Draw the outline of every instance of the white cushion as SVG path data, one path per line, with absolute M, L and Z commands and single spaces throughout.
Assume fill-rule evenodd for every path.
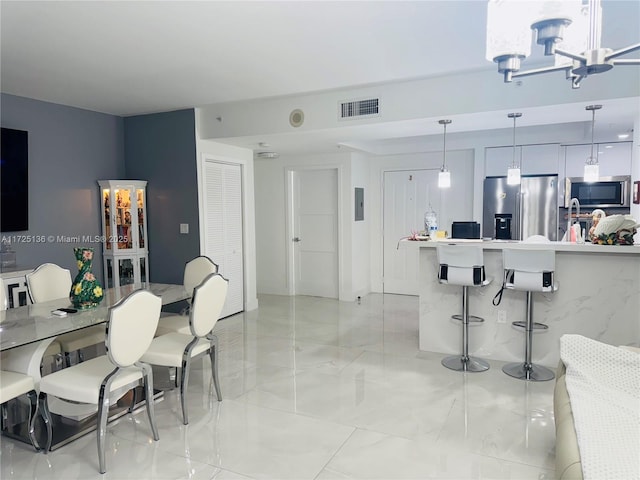
M 189 343 L 194 340 L 193 336 L 173 332 L 155 338 L 146 353 L 141 357 L 141 361 L 154 365 L 181 367 L 183 354 L 184 350 Z M 205 338 L 201 338 L 193 349 L 191 356 L 194 357 L 206 351 L 210 346 L 210 342 Z
M 57 341 L 60 343 L 60 347 L 63 352 L 73 352 L 97 344 L 104 344 L 105 338 L 105 325 L 97 325 L 64 334 L 57 337 Z
M 189 317 L 185 315 L 169 315 L 165 316 L 161 316 L 157 326 L 156 335 L 158 336 L 174 332 L 189 335 L 191 334 L 189 323 Z
M 98 404 L 100 387 L 105 377 L 111 373 L 116 367 L 109 360 L 107 356 L 101 356 L 70 367 L 66 368 L 43 377 L 40 382 L 40 391 L 50 395 L 79 402 Z M 121 368 L 111 385 L 111 393 L 142 378 L 142 371 L 136 367 Z
M 9 371 L 0 371 L 0 404 L 4 403 L 10 400 L 26 393 L 34 389 L 34 382 L 31 376 Z

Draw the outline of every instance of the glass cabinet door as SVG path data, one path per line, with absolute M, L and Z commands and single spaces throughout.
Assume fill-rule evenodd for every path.
M 132 190 L 124 188 L 114 189 L 115 201 L 115 219 L 116 229 L 114 242 L 119 250 L 133 249 L 133 243 L 132 218 L 131 213 L 132 207 L 131 203 L 132 199 Z
M 140 249 L 145 247 L 145 207 L 145 193 L 144 189 L 139 188 L 136 193 L 137 201 L 137 217 L 138 239 L 138 245 Z

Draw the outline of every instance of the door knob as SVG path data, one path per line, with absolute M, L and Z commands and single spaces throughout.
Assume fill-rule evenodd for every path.
M 294 242 L 299 242 L 302 240 L 298 237 L 295 237 L 291 240 Z

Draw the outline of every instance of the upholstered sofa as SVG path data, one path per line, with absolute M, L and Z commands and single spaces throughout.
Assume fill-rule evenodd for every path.
M 557 371 L 555 388 L 554 393 L 554 410 L 556 433 L 556 445 L 555 449 L 556 459 L 556 478 L 559 480 L 583 480 L 582 465 L 570 399 L 567 389 L 565 376 L 566 372 L 564 364 L 560 361 Z M 640 353 L 640 348 L 623 346 L 623 348 Z

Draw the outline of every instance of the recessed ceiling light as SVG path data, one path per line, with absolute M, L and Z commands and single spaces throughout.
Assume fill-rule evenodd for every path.
M 614 147 L 611 145 L 607 145 L 606 144 L 605 149 L 610 149 Z
M 625 139 L 629 138 L 630 134 L 628 133 L 622 133 L 624 134 L 619 134 L 617 135 L 618 139 L 622 140 Z

